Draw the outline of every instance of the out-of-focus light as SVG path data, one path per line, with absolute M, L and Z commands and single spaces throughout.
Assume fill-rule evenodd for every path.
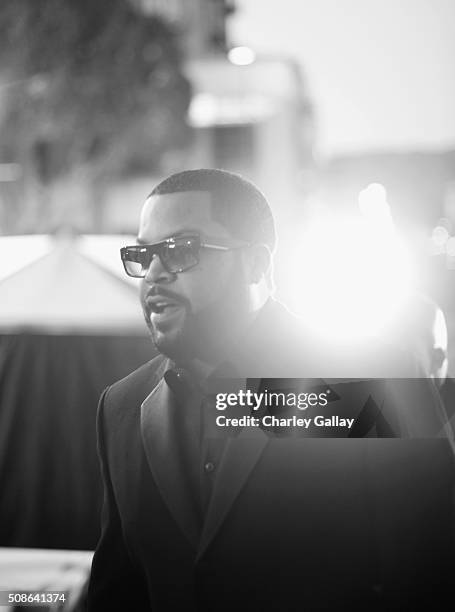
M 438 308 L 436 315 L 433 327 L 434 345 L 435 348 L 441 348 L 446 351 L 448 343 L 448 332 L 446 320 L 444 315 L 442 311 Z
M 256 56 L 254 52 L 251 48 L 244 46 L 239 46 L 233 48 L 229 50 L 228 54 L 228 58 L 231 63 L 238 66 L 244 66 L 252 64 L 255 60 Z
M 443 217 L 438 220 L 437 225 L 438 226 L 444 227 L 449 233 L 450 234 L 452 230 L 452 223 L 450 219 L 445 217 Z
M 442 226 L 437 226 L 432 230 L 431 240 L 434 246 L 441 249 L 444 247 L 450 236 L 446 228 Z
M 350 342 L 360 342 L 378 334 L 387 327 L 401 309 L 411 290 L 413 273 L 409 253 L 396 233 L 383 232 L 381 228 L 372 225 L 368 220 L 361 218 L 333 218 L 313 223 L 302 237 L 301 245 L 294 255 L 292 268 L 293 284 L 300 291 L 298 312 L 315 331 L 333 341 Z M 296 270 L 300 270 L 298 281 L 295 276 Z
M 379 183 L 371 183 L 359 193 L 358 200 L 360 212 L 365 218 L 375 223 L 379 223 L 385 228 L 393 229 L 393 222 L 390 207 L 387 200 L 387 193 L 385 187 Z
M 451 257 L 455 257 L 455 237 L 451 236 L 447 241 L 445 246 L 447 255 Z
M 360 202 L 362 198 L 367 198 L 367 203 L 381 202 L 385 202 L 387 199 L 387 193 L 385 188 L 382 184 L 378 183 L 370 183 L 365 189 L 361 191 L 359 197 Z

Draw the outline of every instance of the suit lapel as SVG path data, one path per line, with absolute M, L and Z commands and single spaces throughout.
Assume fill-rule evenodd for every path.
M 260 428 L 244 428 L 237 437 L 228 439 L 226 445 L 214 485 L 212 494 L 203 528 L 196 560 L 199 560 L 215 536 L 233 504 L 243 488 L 269 440 L 267 436 Z
M 179 459 L 179 446 L 173 421 L 175 415 L 176 405 L 172 393 L 162 377 L 155 387 L 141 405 L 141 432 L 144 449 L 150 469 L 163 498 L 178 525 L 191 544 L 196 548 L 199 538 L 199 527 L 197 517 L 191 503 L 191 496 L 188 490 L 189 484 L 182 471 Z

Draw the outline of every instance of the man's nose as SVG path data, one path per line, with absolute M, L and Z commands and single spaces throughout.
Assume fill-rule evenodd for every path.
M 163 265 L 161 259 L 159 255 L 155 253 L 152 257 L 151 261 L 145 275 L 144 280 L 148 283 L 167 283 L 171 282 L 175 279 L 176 275 L 172 272 L 168 272 Z

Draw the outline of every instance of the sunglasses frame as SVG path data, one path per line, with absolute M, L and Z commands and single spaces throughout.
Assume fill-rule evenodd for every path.
M 148 270 L 153 259 L 153 255 L 158 255 L 163 268 L 170 274 L 176 274 L 184 272 L 198 265 L 200 260 L 199 255 L 201 247 L 221 251 L 228 251 L 251 246 L 251 243 L 244 243 L 233 246 L 228 246 L 215 243 L 220 239 L 208 239 L 212 242 L 202 242 L 200 236 L 196 234 L 187 235 L 169 238 L 154 244 L 139 244 L 122 247 L 120 251 L 121 258 L 126 274 L 133 278 L 145 278 Z M 166 246 L 173 245 L 186 240 L 194 240 L 195 244 L 190 247 L 194 249 L 195 263 L 189 266 L 175 270 L 170 269 L 168 264 L 162 256 L 163 250 Z M 140 275 L 133 275 L 127 270 L 128 252 L 132 248 L 135 252 L 142 251 L 146 251 L 150 262 L 144 268 L 143 264 L 144 273 Z

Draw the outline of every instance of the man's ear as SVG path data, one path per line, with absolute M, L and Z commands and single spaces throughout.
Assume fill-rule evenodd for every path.
M 249 284 L 258 284 L 262 279 L 266 278 L 271 266 L 271 253 L 269 248 L 265 245 L 253 245 L 245 249 L 245 259 L 247 278 Z

